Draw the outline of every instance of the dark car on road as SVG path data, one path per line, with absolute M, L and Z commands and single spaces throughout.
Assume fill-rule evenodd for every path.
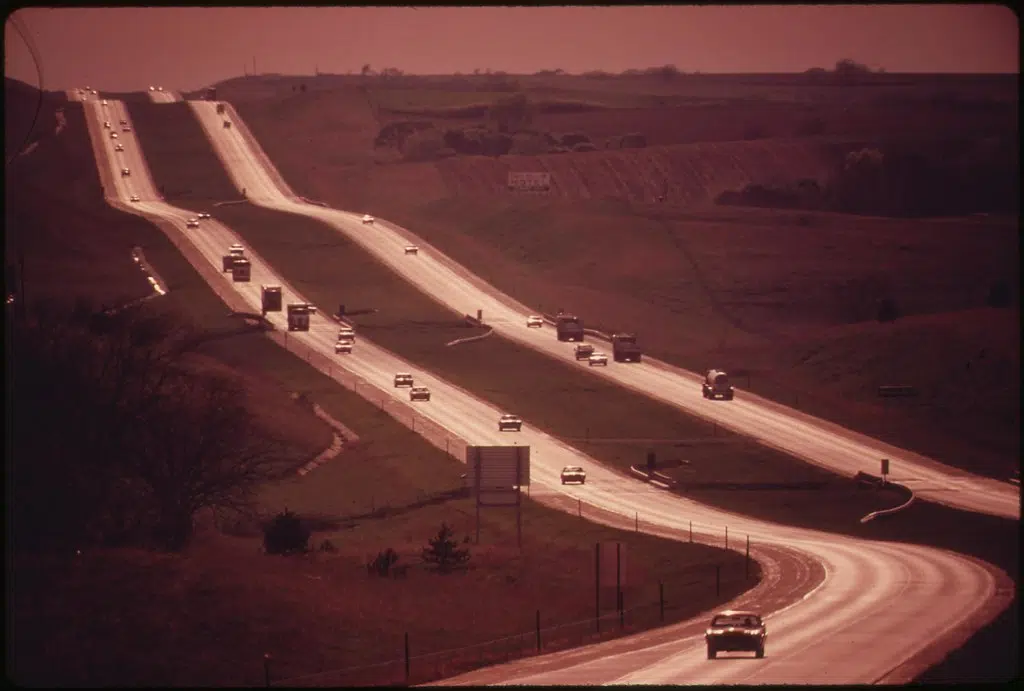
M 763 658 L 765 651 L 766 627 L 760 616 L 756 613 L 747 611 L 728 610 L 716 614 L 712 619 L 705 633 L 708 659 L 715 659 L 718 652 L 731 652 L 736 651 L 753 652 L 757 658 Z

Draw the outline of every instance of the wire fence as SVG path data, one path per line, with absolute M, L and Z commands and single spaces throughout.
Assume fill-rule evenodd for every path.
M 394 641 L 394 650 L 379 650 L 379 659 L 365 664 L 286 678 L 274 678 L 273 658 L 265 660 L 265 681 L 267 686 L 313 687 L 324 686 L 373 686 L 422 684 L 443 679 L 484 667 L 600 642 L 683 621 L 699 613 L 712 597 L 736 595 L 748 586 L 754 576 L 742 566 L 733 564 L 718 566 L 702 564 L 682 571 L 670 584 L 659 583 L 656 587 L 624 588 L 620 599 L 615 584 L 601 588 L 600 616 L 595 592 L 595 610 L 571 621 L 552 623 L 544 620 L 542 610 L 535 611 L 534 626 L 509 635 L 492 638 L 477 643 L 419 652 L 443 634 L 432 635 L 429 641 L 412 639 L 408 634 Z M 628 597 L 644 598 L 639 604 L 629 605 Z
M 302 342 L 297 338 L 289 336 L 287 331 L 266 331 L 268 337 L 344 387 L 358 394 L 365 400 L 424 438 L 433 445 L 461 462 L 465 461 L 467 442 L 431 420 L 417 412 L 411 403 L 402 401 L 382 391 L 374 385 L 340 365 L 333 359 Z
M 291 670 L 292 665 L 268 655 L 263 662 L 266 686 L 367 686 L 420 684 L 443 679 L 482 667 L 614 638 L 690 618 L 701 611 L 696 603 L 713 604 L 724 592 L 726 597 L 738 595 L 757 581 L 758 567 L 749 557 L 749 540 L 746 559 L 739 566 L 734 559 L 718 566 L 701 565 L 679 573 L 679 578 L 640 593 L 636 588 L 624 589 L 620 606 L 614 585 L 602 587 L 600 616 L 595 610 L 572 621 L 556 623 L 546 622 L 538 610 L 534 629 L 464 645 L 421 652 L 425 646 L 438 645 L 438 636 L 432 636 L 430 641 L 417 640 L 379 641 L 367 647 L 378 651 L 377 657 L 349 667 L 275 679 L 274 665 Z M 460 461 L 464 461 L 467 442 L 418 413 L 410 404 L 390 395 L 284 331 L 267 331 L 267 336 L 311 365 Z M 632 519 L 571 497 L 545 494 L 541 501 L 586 519 L 612 526 L 659 534 L 661 526 L 649 524 L 637 514 Z M 690 541 L 730 548 L 727 527 L 691 526 Z M 734 551 L 742 537 L 733 535 Z

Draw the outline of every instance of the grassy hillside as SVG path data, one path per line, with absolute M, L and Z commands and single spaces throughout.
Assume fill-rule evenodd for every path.
M 563 116 L 576 127 L 618 122 L 613 129 L 703 139 L 698 144 L 538 156 L 459 156 L 434 163 L 360 164 L 371 149 L 375 126 L 367 116 L 344 115 L 341 97 L 315 96 L 336 105 L 318 128 L 315 110 L 297 105 L 313 95 L 242 102 L 239 108 L 268 154 L 297 192 L 349 210 L 368 212 L 402 223 L 507 292 L 540 309 L 571 308 L 593 325 L 635 330 L 651 353 L 695 370 L 720 366 L 751 375 L 741 386 L 951 463 L 1004 478 L 1017 463 L 1019 448 L 1019 307 L 985 312 L 990 291 L 1000 279 L 1009 289 L 1011 305 L 1018 305 L 1019 243 L 1015 220 L 983 217 L 936 220 L 883 219 L 828 213 L 715 207 L 708 204 L 721 190 L 805 178 L 824 180 L 846 149 L 871 141 L 958 138 L 966 131 L 1006 132 L 1015 120 L 1016 104 L 1003 98 L 1014 87 L 998 80 L 884 79 L 859 106 L 841 102 L 848 89 L 774 84 L 822 96 L 813 108 L 789 96 L 767 94 L 759 111 L 738 102 L 682 108 L 602 110 Z M 508 170 L 552 171 L 553 192 L 545 197 L 513 196 L 502 188 Z M 898 380 L 912 383 L 924 392 L 921 399 L 890 404 L 876 398 L 877 384 Z M 791 137 L 725 142 L 749 116 L 749 122 Z M 820 107 L 825 135 L 793 137 L 787 128 Z M 439 89 L 402 90 L 404 109 L 436 107 Z M 879 299 L 892 299 L 903 317 L 893 325 L 875 322 Z M 327 122 L 348 117 L 353 124 L 348 143 L 331 142 Z M 741 98 L 774 82 L 721 80 Z M 547 84 L 544 98 L 569 98 L 577 79 Z M 949 333 L 949 345 L 919 359 L 921 345 Z M 792 118 L 786 127 L 757 119 L 768 112 Z M 716 114 L 707 118 L 672 119 L 683 112 Z M 845 141 L 831 133 L 846 131 L 865 138 Z M 296 132 L 328 145 L 302 145 Z

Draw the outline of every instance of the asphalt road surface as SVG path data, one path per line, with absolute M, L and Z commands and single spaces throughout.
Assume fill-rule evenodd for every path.
M 597 509 L 589 518 L 629 528 L 638 514 L 643 531 L 687 541 L 692 520 L 695 541 L 721 545 L 725 526 L 730 530 L 731 548 L 741 552 L 749 535 L 752 555 L 761 565 L 766 578 L 730 605 L 764 612 L 769 630 L 766 658 L 707 660 L 701 640 L 705 617 L 628 638 L 475 671 L 444 683 L 596 684 L 601 683 L 778 683 L 841 684 L 908 681 L 962 643 L 1010 604 L 1015 586 L 1002 570 L 969 557 L 917 545 L 874 542 L 766 523 L 706 507 L 605 468 L 592 459 L 526 423 L 520 433 L 497 432 L 497 418 L 504 411 L 379 348 L 359 335 L 352 355 L 333 354 L 338 324 L 319 312 L 311 318 L 311 331 L 288 334 L 365 382 L 360 393 L 388 398 L 387 411 L 399 418 L 422 418 L 469 444 L 528 444 L 531 448 L 531 498 L 573 512 L 578 498 Z M 224 129 L 212 103 L 192 104 L 237 185 L 256 203 L 323 218 L 386 257 L 394 254 L 409 279 L 460 305 L 460 313 L 483 307 L 487 323 L 543 351 L 564 357 L 569 346 L 555 342 L 550 330 L 525 330 L 526 309 L 516 313 L 514 303 L 486 294 L 480 283 L 456 274 L 448 263 L 427 248 L 419 257 L 405 257 L 400 250 L 409 241 L 389 226 L 363 227 L 358 216 L 299 202 L 277 187 L 262 155 L 254 151 L 236 114 L 228 112 L 236 126 Z M 186 229 L 184 221 L 196 213 L 160 201 L 134 134 L 121 140 L 126 151 L 116 154 L 101 122 L 129 117 L 122 103 L 111 101 L 106 116 L 98 103 L 84 103 L 97 162 L 111 205 L 155 220 L 228 303 L 258 313 L 261 283 L 281 284 L 285 303 L 306 301 L 259 256 L 246 252 L 252 264 L 252 283 L 235 283 L 219 269 L 227 247 L 241 239 L 217 220 L 203 220 L 199 229 Z M 841 454 L 866 452 L 862 444 L 804 420 L 787 418 L 783 408 L 759 407 L 758 400 L 744 396 L 711 412 L 740 427 L 750 421 L 772 434 L 773 426 L 756 420 L 761 414 L 786 426 L 775 435 L 804 423 L 809 430 L 798 437 L 805 451 L 842 464 Z M 652 386 L 688 400 L 697 388 L 691 375 L 653 364 L 610 366 L 607 375 L 632 381 L 646 372 Z M 412 372 L 416 384 L 430 387 L 431 402 L 409 404 L 407 390 L 393 387 L 396 372 Z M 589 473 L 585 486 L 561 486 L 558 475 L 564 465 L 583 465 Z M 974 501 L 984 505 L 996 500 L 972 487 Z M 286 328 L 283 312 L 268 317 L 280 331 Z M 131 176 L 120 176 L 121 167 L 130 167 Z M 939 469 L 935 482 L 948 482 Z M 141 201 L 127 202 L 134 193 Z

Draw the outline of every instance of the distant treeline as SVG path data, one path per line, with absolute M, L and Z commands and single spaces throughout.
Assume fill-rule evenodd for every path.
M 750 184 L 741 189 L 723 192 L 716 200 L 718 204 L 793 209 L 822 210 L 872 215 L 914 217 L 960 215 L 974 213 L 1019 214 L 1020 188 L 1019 157 L 1019 136 L 982 137 L 951 142 L 886 144 L 850 152 L 825 183 L 807 179 L 784 185 Z

